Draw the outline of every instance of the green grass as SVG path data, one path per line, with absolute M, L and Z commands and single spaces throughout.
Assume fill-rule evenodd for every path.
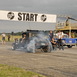
M 19 68 L 6 65 L 4 65 L 0 64 L 0 77 L 46 77 L 44 76 L 30 71 L 27 71 L 23 69 Z

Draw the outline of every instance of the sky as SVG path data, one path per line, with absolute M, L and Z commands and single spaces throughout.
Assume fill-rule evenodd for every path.
M 76 19 L 77 19 L 77 0 L 0 0 L 0 10 L 14 11 L 27 12 L 42 13 L 50 14 L 63 15 L 70 16 Z M 14 31 L 15 32 L 22 31 L 26 31 L 26 29 L 30 29 L 35 30 L 35 29 L 44 30 L 53 30 L 55 29 L 55 25 L 57 24 L 45 23 L 40 23 L 26 22 L 9 21 L 0 20 L 0 32 L 10 32 Z

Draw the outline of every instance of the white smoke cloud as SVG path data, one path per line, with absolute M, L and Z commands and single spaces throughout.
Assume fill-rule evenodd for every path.
M 47 46 L 51 48 L 49 51 L 52 52 L 50 50 L 52 50 L 52 45 L 51 44 L 48 38 L 48 36 L 43 33 L 40 34 L 40 32 L 38 35 L 32 38 L 32 40 L 30 40 L 29 44 L 27 44 L 25 45 L 26 49 L 26 51 L 35 53 L 36 51 L 36 44 L 38 44 L 41 40 L 41 42 L 45 42 L 45 44 L 49 45 Z M 38 48 L 41 46 L 37 45 L 40 46 Z

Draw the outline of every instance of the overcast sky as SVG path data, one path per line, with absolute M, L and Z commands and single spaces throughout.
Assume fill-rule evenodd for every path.
M 29 12 L 40 13 L 52 14 L 63 15 L 71 16 L 76 19 L 77 19 L 77 0 L 0 0 L 0 10 L 15 11 Z M 39 23 L 25 22 L 21 22 L 7 21 L 0 20 L 0 32 L 7 32 L 16 31 L 14 32 L 19 31 L 25 31 L 27 29 L 46 29 L 50 30 L 51 29 L 55 29 L 55 27 L 54 27 L 55 25 L 52 25 L 49 23 L 50 24 L 46 23 Z

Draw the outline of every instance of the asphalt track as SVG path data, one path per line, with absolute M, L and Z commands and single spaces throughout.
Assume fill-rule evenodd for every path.
M 53 51 L 50 53 L 27 53 L 23 51 L 14 51 L 10 48 L 12 47 L 11 44 L 1 45 L 0 43 L 0 64 L 5 64 L 18 67 L 23 68 L 27 70 L 39 73 L 47 76 L 48 77 L 77 77 L 77 48 L 76 46 L 72 48 L 69 48 L 65 47 L 65 50 L 61 50 Z

